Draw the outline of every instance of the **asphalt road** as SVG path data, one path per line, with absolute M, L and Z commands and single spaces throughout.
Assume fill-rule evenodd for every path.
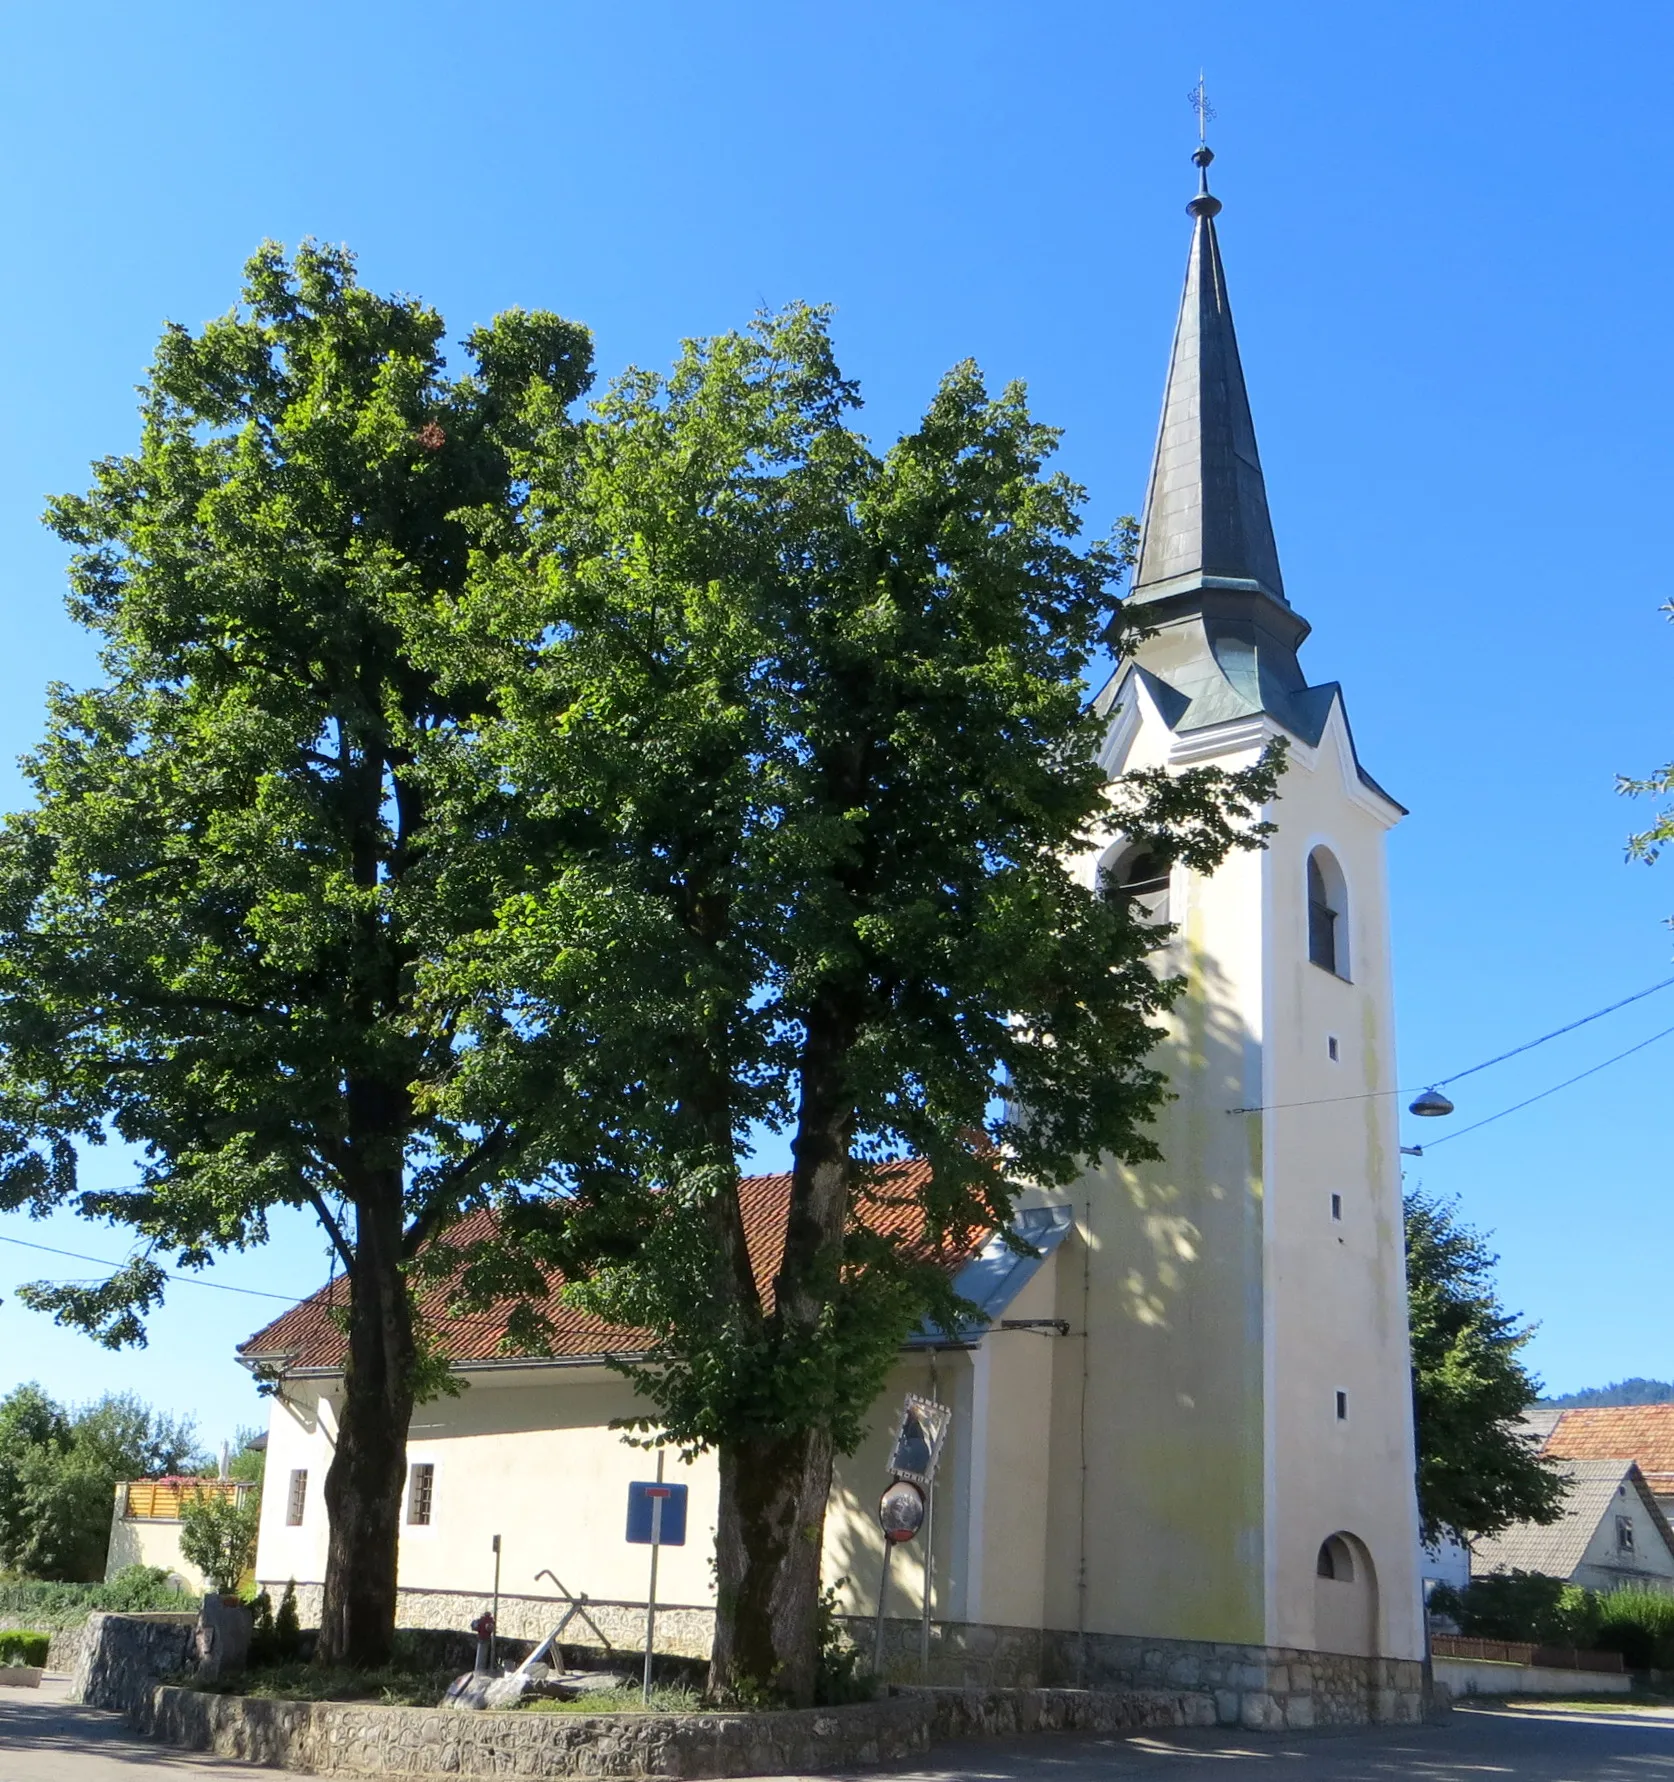
M 1161 1774 L 1176 1782 L 1487 1782 L 1500 1777 L 1528 1778 L 1533 1782 L 1674 1782 L 1674 1710 L 1477 1706 L 1456 1711 L 1445 1726 L 1282 1737 L 1206 1732 L 1099 1738 L 1053 1735 L 941 1747 L 925 1767 L 879 1773 L 896 1782 L 1091 1782 L 1095 1778 Z M 131 1737 L 116 1716 L 65 1704 L 62 1681 L 37 1691 L 0 1688 L 0 1782 L 253 1782 L 262 1772 L 176 1751 Z

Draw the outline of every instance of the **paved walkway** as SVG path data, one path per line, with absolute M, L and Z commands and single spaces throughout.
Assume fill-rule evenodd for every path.
M 1151 1774 L 1177 1782 L 1491 1782 L 1505 1776 L 1524 1782 L 1674 1782 L 1674 1709 L 1480 1706 L 1458 1710 L 1445 1726 L 1282 1737 L 1203 1732 L 1099 1738 L 1053 1735 L 943 1746 L 920 1768 L 877 1773 L 879 1782 L 1087 1782 Z M 0 1688 L 0 1782 L 256 1782 L 265 1772 L 176 1751 L 131 1737 L 116 1716 L 64 1703 L 65 1681 L 48 1679 L 40 1691 Z

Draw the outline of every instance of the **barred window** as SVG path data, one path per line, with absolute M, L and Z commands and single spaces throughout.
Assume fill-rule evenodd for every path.
M 431 1463 L 415 1463 L 410 1467 L 408 1493 L 408 1524 L 415 1526 L 430 1526 L 433 1515 L 435 1465 Z
M 290 1474 L 289 1490 L 287 1498 L 286 1519 L 287 1526 L 299 1526 L 303 1524 L 306 1502 L 308 1475 L 307 1469 L 293 1469 Z

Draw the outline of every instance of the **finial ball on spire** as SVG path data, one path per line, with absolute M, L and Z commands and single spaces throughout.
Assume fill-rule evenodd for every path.
M 1214 151 L 1205 144 L 1200 144 L 1191 157 L 1194 164 L 1201 169 L 1205 169 L 1214 159 Z

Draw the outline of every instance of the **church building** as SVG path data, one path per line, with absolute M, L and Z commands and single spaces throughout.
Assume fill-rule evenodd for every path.
M 964 1257 L 955 1284 L 990 1320 L 955 1337 L 925 1330 L 904 1349 L 864 1445 L 841 1462 L 826 1527 L 825 1573 L 868 1652 L 883 1554 L 876 1508 L 903 1394 L 935 1397 L 953 1411 L 929 1531 L 894 1554 L 885 1606 L 885 1670 L 905 1680 L 1170 1690 L 1194 1719 L 1268 1727 L 1419 1717 L 1424 1660 L 1400 1193 L 1385 836 L 1404 812 L 1359 763 L 1340 687 L 1308 682 L 1298 656 L 1311 627 L 1285 592 L 1233 325 L 1203 147 L 1187 267 L 1131 596 L 1154 629 L 1099 695 L 1107 768 L 1247 766 L 1276 738 L 1288 749 L 1270 842 L 1203 876 L 1120 843 L 1079 863 L 1088 879 L 1109 874 L 1173 929 L 1160 963 L 1188 980 L 1158 1053 L 1174 1094 L 1156 1127 L 1163 1162 L 1095 1168 L 1070 1191 L 1025 1193 L 1016 1222 L 1036 1254 L 1022 1257 L 992 1236 Z M 634 1408 L 632 1388 L 604 1364 L 633 1338 L 566 1311 L 552 1355 L 505 1356 L 494 1318 L 446 1318 L 432 1320 L 467 1391 L 420 1406 L 412 1425 L 400 1581 L 403 1624 L 463 1627 L 486 1606 L 498 1565 L 504 1633 L 544 1636 L 574 1591 L 613 1641 L 631 1649 L 643 1639 L 647 1549 L 623 1540 L 628 1488 L 657 1464 L 609 1426 Z M 296 1579 L 306 1621 L 325 1571 L 324 1485 L 341 1385 L 342 1342 L 324 1289 L 243 1345 L 241 1359 L 276 1374 L 257 1574 L 275 1592 Z M 686 1545 L 663 1551 L 658 1588 L 660 1645 L 707 1652 L 716 1482 L 712 1456 L 684 1467 L 670 1454 L 667 1476 L 690 1486 Z M 769 1237 L 788 1177 L 746 1183 L 747 1223 L 763 1233 L 758 1268 L 772 1275 Z

